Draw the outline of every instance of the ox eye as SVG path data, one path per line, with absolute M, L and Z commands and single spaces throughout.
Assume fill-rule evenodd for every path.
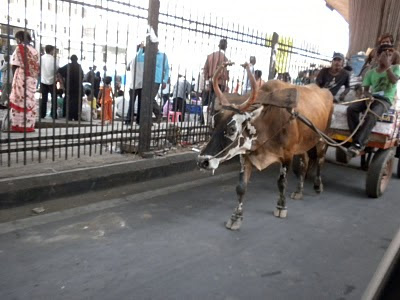
M 235 134 L 236 132 L 236 127 L 234 124 L 233 126 L 229 126 L 227 129 L 227 135 L 231 136 Z

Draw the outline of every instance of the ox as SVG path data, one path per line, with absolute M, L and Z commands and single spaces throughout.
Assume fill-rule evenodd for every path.
M 322 192 L 323 188 L 320 172 L 326 150 L 326 145 L 318 135 L 295 116 L 303 116 L 312 122 L 316 128 L 323 132 L 328 130 L 333 109 L 333 98 L 328 89 L 320 89 L 317 85 L 295 86 L 281 81 L 273 80 L 266 83 L 257 91 L 255 80 L 249 69 L 248 64 L 242 65 L 246 68 L 252 87 L 252 92 L 245 102 L 238 105 L 229 102 L 227 95 L 222 93 L 218 86 L 218 77 L 222 70 L 232 63 L 225 63 L 216 70 L 213 80 L 213 86 L 220 105 L 213 117 L 213 131 L 210 140 L 200 153 L 198 159 L 198 164 L 202 169 L 214 170 L 223 162 L 240 154 L 241 169 L 239 176 L 239 182 L 236 188 L 239 203 L 226 225 L 227 229 L 236 230 L 240 228 L 243 218 L 243 199 L 253 167 L 261 171 L 274 163 L 281 163 L 280 174 L 278 179 L 279 197 L 274 215 L 280 218 L 285 218 L 287 214 L 285 191 L 287 183 L 287 171 L 295 154 L 300 157 L 299 172 L 299 182 L 296 190 L 290 197 L 294 199 L 301 199 L 303 195 L 303 186 L 308 164 L 308 156 L 317 166 L 314 181 L 314 188 L 317 193 Z

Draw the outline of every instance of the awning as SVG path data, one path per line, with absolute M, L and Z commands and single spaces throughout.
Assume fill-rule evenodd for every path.
M 348 22 L 349 22 L 349 0 L 325 0 L 326 4 L 330 9 L 335 10 Z
M 325 0 L 327 7 L 336 10 L 349 24 L 349 47 L 348 54 L 349 56 L 355 54 L 360 51 L 365 51 L 376 46 L 377 37 L 385 33 L 390 33 L 393 35 L 395 42 L 395 47 L 400 50 L 400 0 Z

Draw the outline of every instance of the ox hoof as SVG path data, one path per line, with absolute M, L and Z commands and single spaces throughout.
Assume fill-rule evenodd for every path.
M 297 192 L 293 192 L 290 197 L 291 197 L 291 199 L 295 200 L 299 200 L 303 199 L 303 193 Z
M 242 222 L 243 218 L 241 217 L 237 217 L 239 218 L 231 218 L 226 222 L 225 227 L 228 229 L 235 231 L 239 229 L 240 229 Z
M 274 212 L 274 216 L 280 218 L 286 218 L 287 216 L 287 209 L 280 209 L 276 208 Z
M 315 192 L 319 194 L 323 192 L 323 185 L 321 184 L 319 185 L 314 185 L 314 188 Z

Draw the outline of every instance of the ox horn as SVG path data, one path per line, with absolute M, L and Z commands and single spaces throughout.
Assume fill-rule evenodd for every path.
M 226 67 L 234 64 L 233 62 L 227 61 L 229 62 L 225 62 L 220 65 L 215 72 L 213 78 L 213 88 L 216 95 L 220 101 L 221 106 L 230 106 L 230 102 L 229 101 L 219 88 L 218 81 L 221 73 Z
M 248 77 L 250 81 L 251 87 L 251 92 L 249 97 L 245 102 L 238 106 L 238 109 L 241 111 L 245 111 L 255 102 L 257 93 L 257 88 L 255 79 L 253 74 L 251 73 L 250 68 L 248 63 L 247 62 L 242 65 L 245 69 L 246 69 Z

